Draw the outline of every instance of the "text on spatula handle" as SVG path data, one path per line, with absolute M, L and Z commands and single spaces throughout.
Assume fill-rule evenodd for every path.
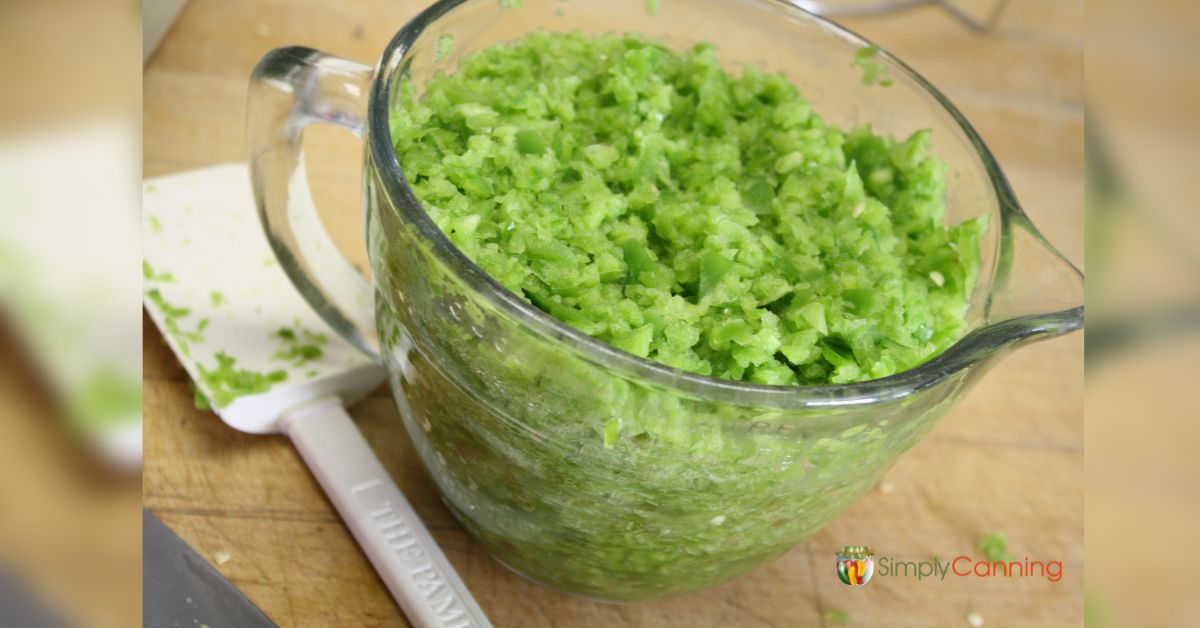
M 387 541 L 388 546 L 414 580 L 416 587 L 434 609 L 438 617 L 446 628 L 468 628 L 471 624 L 470 618 L 448 585 L 444 575 L 419 542 L 410 526 L 387 499 L 376 496 L 372 499 L 371 489 L 386 486 L 377 478 L 357 484 L 351 488 L 351 493 L 359 497 L 368 510 L 372 523 Z

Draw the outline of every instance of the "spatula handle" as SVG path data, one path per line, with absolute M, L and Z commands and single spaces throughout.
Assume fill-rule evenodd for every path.
M 433 538 L 379 461 L 337 398 L 329 398 L 287 413 L 283 419 L 283 427 L 381 577 L 412 623 L 418 627 L 445 628 L 490 627 L 490 623 Z

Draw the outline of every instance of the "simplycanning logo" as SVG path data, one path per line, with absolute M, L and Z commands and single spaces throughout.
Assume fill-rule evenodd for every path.
M 874 563 L 871 549 L 863 546 L 845 546 L 837 555 L 837 573 L 840 580 L 846 585 L 857 586 L 865 585 L 871 578 L 874 573 Z
M 920 561 L 902 560 L 886 556 L 875 559 L 871 549 L 863 546 L 845 546 L 837 555 L 837 576 L 844 584 L 855 586 L 865 585 L 877 571 L 880 577 L 915 577 L 918 581 L 933 578 L 944 581 L 947 576 L 989 578 L 996 577 L 1043 578 L 1052 583 L 1059 582 L 1063 576 L 1063 561 L 1019 560 L 996 560 L 976 559 L 963 554 L 950 560 L 935 558 Z

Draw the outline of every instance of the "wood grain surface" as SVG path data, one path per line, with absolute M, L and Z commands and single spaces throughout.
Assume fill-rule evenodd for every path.
M 1078 334 L 1023 349 L 997 366 L 931 434 L 904 456 L 879 486 L 807 543 L 757 571 L 709 591 L 653 603 L 614 606 L 561 595 L 514 576 L 490 558 L 454 521 L 416 460 L 387 389 L 379 390 L 351 411 L 363 432 L 497 626 L 831 626 L 831 611 L 846 611 L 849 626 L 964 626 L 975 612 L 990 626 L 1061 626 L 1082 624 L 1083 555 L 1083 338 Z M 193 406 L 185 374 L 147 318 L 144 325 L 145 505 L 204 555 L 230 558 L 217 567 L 281 626 L 404 626 L 406 621 L 286 438 L 241 435 Z M 975 34 L 932 7 L 883 18 L 846 20 L 846 24 L 894 52 L 946 92 L 968 116 L 996 154 L 1035 224 L 1078 265 L 1083 258 L 1083 0 L 1012 0 L 994 33 Z M 368 63 L 375 59 L 394 31 L 423 7 L 413 1 L 192 0 L 144 73 L 144 175 L 148 177 L 244 158 L 243 133 L 247 77 L 256 61 L 272 47 L 297 43 Z M 1061 582 L 1032 578 L 875 578 L 867 587 L 847 588 L 836 579 L 833 554 L 844 544 L 869 544 L 878 554 L 913 561 L 975 553 L 977 539 L 996 530 L 1007 535 L 1012 556 L 1065 563 Z M 306 140 L 313 191 L 336 241 L 359 262 L 364 261 L 357 215 L 360 147 L 354 137 L 318 127 Z M 984 11 L 987 1 L 957 0 L 970 10 Z

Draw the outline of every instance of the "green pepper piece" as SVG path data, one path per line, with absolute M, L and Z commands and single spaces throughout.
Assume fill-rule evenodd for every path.
M 704 255 L 701 261 L 700 277 L 698 293 L 701 298 L 707 295 L 720 281 L 732 266 L 732 261 L 715 251 L 710 251 Z

